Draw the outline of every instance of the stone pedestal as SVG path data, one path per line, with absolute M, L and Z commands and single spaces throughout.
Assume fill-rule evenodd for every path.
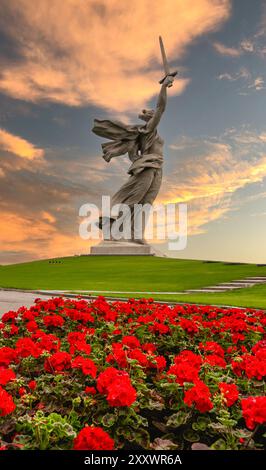
M 91 247 L 90 251 L 90 255 L 98 256 L 101 255 L 113 255 L 117 256 L 121 255 L 132 256 L 155 256 L 155 251 L 151 246 L 147 244 L 140 244 L 132 242 L 114 241 L 104 240 L 97 245 Z

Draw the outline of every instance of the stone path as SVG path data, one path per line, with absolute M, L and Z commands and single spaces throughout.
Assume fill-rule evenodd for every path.
M 250 277 L 248 278 L 231 281 L 212 286 L 208 286 L 204 288 L 194 289 L 187 290 L 186 293 L 215 293 L 232 291 L 238 289 L 252 287 L 255 285 L 264 284 L 266 284 L 266 276 L 262 276 L 258 277 Z
M 13 290 L 0 290 L 0 317 L 4 313 L 10 310 L 16 311 L 19 307 L 24 306 L 29 307 L 34 304 L 34 300 L 38 297 L 40 298 L 47 299 L 47 296 L 29 292 L 25 292 Z

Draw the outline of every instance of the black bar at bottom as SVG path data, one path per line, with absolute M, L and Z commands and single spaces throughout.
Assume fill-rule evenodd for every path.
M 167 465 L 169 469 L 175 467 L 181 466 L 201 465 L 208 466 L 233 464 L 239 465 L 243 464 L 252 465 L 263 465 L 265 458 L 265 453 L 261 451 L 175 451 L 105 451 L 101 452 L 97 451 L 0 451 L 0 469 L 8 468 L 12 465 L 22 468 L 27 465 L 36 465 L 36 470 L 57 466 L 62 469 L 69 468 L 73 470 L 92 467 L 100 467 L 119 469 L 127 466 L 131 468 L 136 465 L 146 466 L 163 465 Z

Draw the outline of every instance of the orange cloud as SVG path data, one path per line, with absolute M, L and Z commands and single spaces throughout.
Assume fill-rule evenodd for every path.
M 205 230 L 204 225 L 222 217 L 232 208 L 231 197 L 238 190 L 249 184 L 260 182 L 266 177 L 266 155 L 261 154 L 252 161 L 243 158 L 242 147 L 233 150 L 231 144 L 218 142 L 206 142 L 204 151 L 199 150 L 200 142 L 185 142 L 171 146 L 172 150 L 177 150 L 181 153 L 182 149 L 191 147 L 191 157 L 180 162 L 177 171 L 173 171 L 171 175 L 165 177 L 161 192 L 157 202 L 166 203 L 173 202 L 178 203 L 182 202 L 188 204 L 189 234 L 203 233 Z M 236 142 L 246 147 L 248 142 L 244 134 L 239 133 L 233 136 Z M 255 137 L 257 142 L 261 142 L 261 136 L 248 135 L 253 145 Z
M 14 154 L 20 157 L 28 160 L 32 160 L 41 158 L 44 154 L 44 150 L 36 147 L 31 143 L 24 139 L 18 136 L 12 134 L 0 128 L 0 149 Z
M 0 20 L 1 27 L 8 36 L 15 40 L 20 49 L 21 59 L 15 63 L 4 64 L 1 71 L 0 90 L 10 96 L 31 101 L 48 100 L 73 105 L 84 105 L 90 103 L 120 112 L 137 109 L 145 104 L 158 90 L 158 80 L 163 76 L 158 44 L 158 34 L 163 36 L 169 57 L 175 63 L 180 60 L 189 45 L 199 36 L 216 29 L 229 17 L 231 1 L 226 0 L 135 0 L 131 3 L 118 0 L 63 0 L 53 0 L 52 8 L 50 0 L 43 0 L 37 9 L 32 0 L 20 0 L 15 6 L 10 4 L 9 0 L 4 0 L 5 13 Z M 170 93 L 180 94 L 189 81 L 185 78 L 178 78 Z
M 61 233 L 53 224 L 53 220 L 48 220 L 47 213 L 41 214 L 39 218 L 34 218 L 29 216 L 19 215 L 15 213 L 1 212 L 1 220 L 5 229 L 0 232 L 0 241 L 1 251 L 6 252 L 19 252 L 21 251 L 30 253 L 31 257 L 36 259 L 47 258 L 51 258 L 54 256 L 69 256 L 77 254 L 85 254 L 89 252 L 90 241 L 84 241 L 77 235 Z

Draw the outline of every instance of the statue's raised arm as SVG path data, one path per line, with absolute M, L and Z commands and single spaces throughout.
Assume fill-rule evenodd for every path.
M 159 94 L 155 111 L 152 117 L 148 122 L 146 126 L 147 131 L 153 131 L 156 129 L 165 110 L 167 102 L 167 88 L 172 85 L 174 78 L 171 76 L 167 76 L 164 80 Z

